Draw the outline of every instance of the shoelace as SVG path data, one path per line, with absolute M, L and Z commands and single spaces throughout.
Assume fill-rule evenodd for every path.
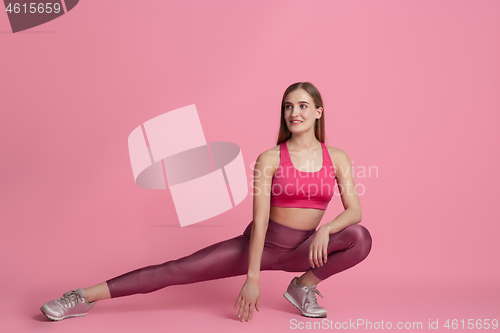
M 64 308 L 68 307 L 70 305 L 75 305 L 78 301 L 79 300 L 83 300 L 83 299 L 80 294 L 79 294 L 74 290 L 73 290 L 63 294 L 63 297 L 62 297 L 57 300 L 63 307 Z
M 314 287 L 310 287 L 312 288 L 309 288 L 306 294 L 308 304 L 317 304 L 317 300 L 315 294 L 316 292 L 322 299 L 323 297 L 319 291 Z

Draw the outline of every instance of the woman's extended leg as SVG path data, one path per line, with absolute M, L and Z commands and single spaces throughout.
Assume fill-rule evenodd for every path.
M 99 284 L 82 290 L 85 292 L 86 297 L 85 297 L 88 302 L 93 302 L 99 300 L 111 298 L 110 292 L 108 286 L 106 282 L 103 282 Z
M 148 266 L 131 271 L 91 287 L 83 289 L 85 293 L 87 301 L 91 302 L 104 299 L 120 297 L 140 293 L 149 293 L 171 285 L 184 284 L 226 277 L 246 274 L 248 267 L 248 252 L 249 240 L 245 234 L 210 245 L 182 258 L 165 262 L 161 264 Z
M 66 292 L 61 298 L 47 302 L 40 309 L 47 317 L 53 320 L 62 320 L 66 318 L 85 316 L 94 305 L 96 300 L 125 296 L 140 293 L 148 293 L 172 285 L 185 284 L 247 274 L 248 267 L 248 257 L 251 227 L 251 221 L 242 235 L 213 244 L 184 257 L 161 264 L 148 266 L 126 273 L 84 290 L 80 288 Z M 279 251 L 272 247 L 262 253 L 261 269 L 265 270 L 272 269 L 278 260 Z
M 120 297 L 140 293 L 149 293 L 173 285 L 186 284 L 248 274 L 249 246 L 252 221 L 248 225 L 243 234 L 236 237 L 219 242 L 199 250 L 187 256 L 175 260 L 171 260 L 161 264 L 149 266 L 137 269 L 106 281 L 111 298 Z M 267 246 L 262 254 L 261 265 L 261 270 L 270 270 L 275 268 L 278 257 L 278 252 Z M 271 237 L 266 235 L 266 240 Z
M 109 289 L 111 298 L 121 297 L 139 293 L 143 294 L 152 292 L 168 286 L 192 283 L 233 276 L 246 274 L 248 267 L 248 252 L 249 242 L 245 236 L 241 235 L 236 237 L 219 242 L 199 250 L 187 256 L 175 260 L 171 260 L 160 264 L 143 267 L 121 275 L 106 281 Z

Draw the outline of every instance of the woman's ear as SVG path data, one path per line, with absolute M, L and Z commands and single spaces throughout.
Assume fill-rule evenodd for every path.
M 317 109 L 318 113 L 317 111 L 317 118 L 315 119 L 319 119 L 321 118 L 323 109 L 321 107 Z

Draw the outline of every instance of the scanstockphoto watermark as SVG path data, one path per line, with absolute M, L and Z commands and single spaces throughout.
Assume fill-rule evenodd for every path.
M 253 174 L 249 182 L 253 189 L 253 194 L 257 195 L 261 193 L 263 188 L 266 193 L 278 196 L 294 196 L 298 195 L 303 196 L 320 196 L 341 195 L 345 193 L 349 195 L 354 191 L 360 196 L 366 194 L 366 187 L 362 180 L 370 178 L 378 178 L 379 171 L 377 166 L 368 166 L 358 165 L 345 168 L 340 167 L 335 170 L 322 167 L 318 170 L 314 172 L 310 172 L 295 168 L 294 166 L 280 166 L 277 170 L 270 166 L 266 166 L 262 168 L 257 168 L 258 162 L 252 162 L 251 167 Z M 350 179 L 351 174 L 356 183 L 349 182 L 349 180 L 341 182 L 333 180 L 336 178 Z M 312 167 L 308 169 L 316 169 Z M 272 178 L 273 180 L 267 181 Z
M 325 319 L 318 321 L 300 321 L 296 319 L 291 319 L 289 328 L 293 330 L 355 330 L 362 329 L 369 330 L 392 329 L 419 330 L 423 329 L 424 325 L 422 321 L 410 322 L 397 322 L 393 323 L 389 321 L 371 321 L 364 319 L 351 320 L 342 322 L 335 322 L 332 320 Z
M 499 322 L 497 318 L 466 318 L 429 319 L 426 321 L 400 321 L 394 322 L 381 320 L 379 321 L 374 321 L 366 319 L 359 319 L 340 322 L 331 320 L 325 318 L 320 321 L 302 321 L 295 319 L 290 319 L 289 328 L 293 330 L 356 330 L 360 329 L 369 330 L 386 330 L 384 329 L 409 330 L 437 330 L 441 329 L 446 331 L 455 330 L 474 330 L 476 331 L 493 329 L 495 330 L 499 328 Z

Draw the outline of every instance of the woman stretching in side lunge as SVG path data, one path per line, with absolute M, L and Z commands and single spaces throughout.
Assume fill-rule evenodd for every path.
M 277 145 L 259 155 L 255 166 L 254 177 L 253 219 L 241 235 L 219 242 L 179 259 L 137 269 L 88 288 L 68 291 L 61 298 L 47 302 L 40 309 L 49 319 L 58 320 L 86 315 L 98 300 L 152 292 L 170 286 L 224 278 L 246 274 L 247 278 L 236 300 L 234 307 L 241 321 L 251 321 L 254 307 L 259 310 L 260 291 L 259 282 L 261 270 L 281 270 L 289 272 L 304 272 L 301 276 L 293 278 L 284 294 L 285 298 L 307 317 L 326 317 L 327 311 L 317 303 L 315 293 L 323 297 L 316 288 L 317 284 L 331 276 L 354 266 L 366 258 L 371 249 L 372 240 L 369 231 L 359 223 L 362 217 L 360 204 L 353 179 L 350 160 L 343 150 L 325 146 L 325 130 L 323 101 L 317 89 L 310 82 L 298 82 L 287 88 L 283 96 L 281 107 L 281 122 Z M 336 181 L 345 210 L 333 220 L 316 229 L 332 197 Z

